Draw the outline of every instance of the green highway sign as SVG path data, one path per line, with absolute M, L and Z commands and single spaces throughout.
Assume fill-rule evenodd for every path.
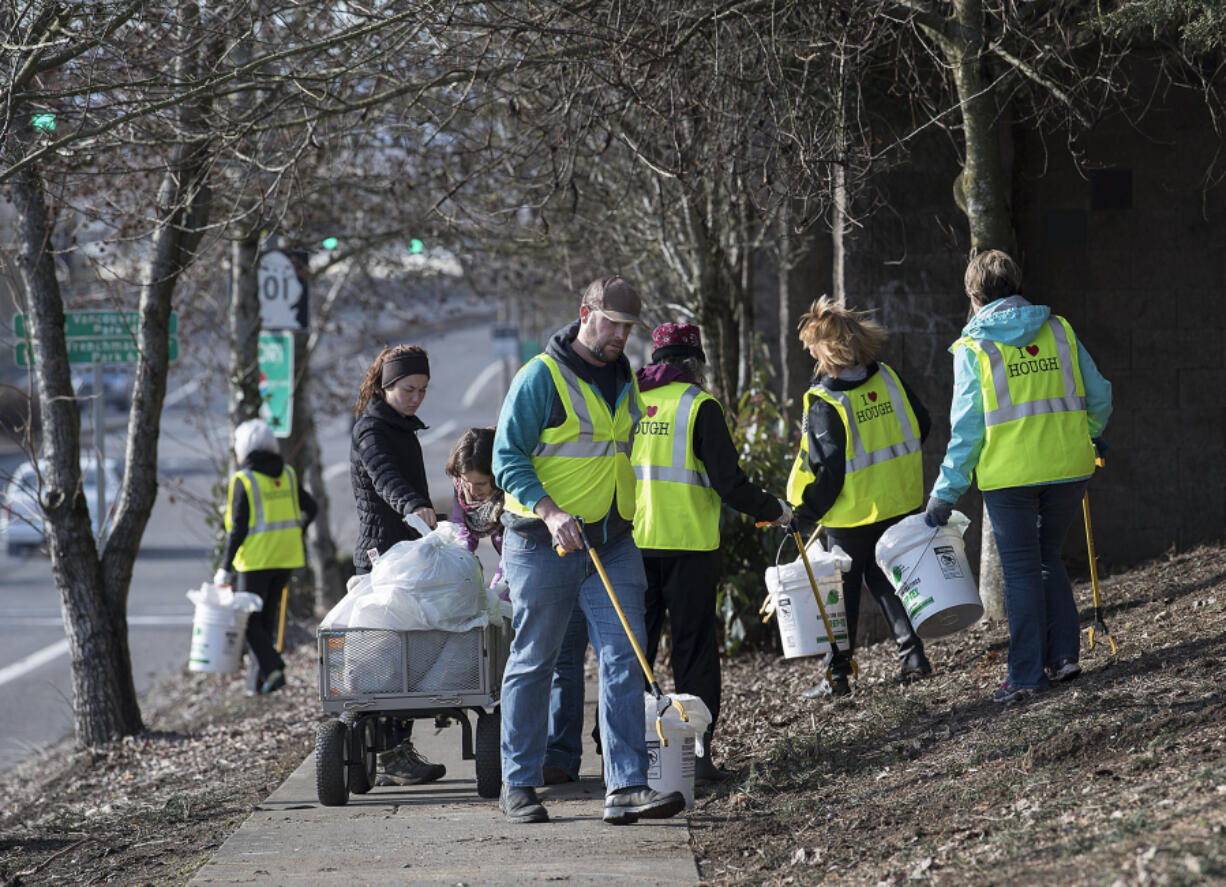
M 134 337 L 139 323 L 139 312 L 135 310 L 81 310 L 83 311 L 65 311 L 65 337 L 70 338 L 90 337 L 95 338 L 115 338 Z M 14 334 L 20 338 L 27 338 L 28 332 L 24 313 L 19 313 L 14 316 Z M 178 320 L 177 311 L 171 311 L 169 321 L 169 333 L 172 337 L 177 334 Z
M 139 351 L 132 339 L 67 339 L 68 361 L 72 365 L 99 363 L 104 364 L 133 364 L 139 362 Z M 28 343 L 23 341 L 16 344 L 16 358 L 18 367 L 27 367 L 31 365 Z M 179 344 L 177 338 L 170 338 L 169 343 L 169 361 L 178 360 Z
M 269 424 L 277 437 L 285 438 L 290 435 L 292 424 L 294 376 L 294 333 L 288 330 L 260 331 L 258 356 L 259 368 L 259 389 L 262 402 L 260 414 Z
M 107 364 L 132 364 L 139 362 L 140 354 L 136 341 L 136 333 L 139 322 L 139 312 L 134 310 L 85 310 L 65 312 L 65 334 L 69 363 L 74 365 L 98 363 Z M 13 327 L 19 341 L 16 347 L 17 366 L 24 367 L 31 366 L 31 360 L 28 325 L 24 314 L 19 313 L 14 316 Z M 169 361 L 178 360 L 179 343 L 176 336 L 178 325 L 177 312 L 171 311 L 169 319 Z

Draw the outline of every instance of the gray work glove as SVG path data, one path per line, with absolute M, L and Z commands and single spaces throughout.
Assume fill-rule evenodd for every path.
M 781 516 L 773 522 L 773 526 L 784 527 L 790 526 L 793 516 L 793 510 L 788 502 L 781 498 L 777 500 L 781 507 L 782 511 Z
M 953 509 L 953 504 L 937 497 L 930 497 L 926 506 L 924 519 L 927 525 L 934 528 L 946 525 L 950 519 Z

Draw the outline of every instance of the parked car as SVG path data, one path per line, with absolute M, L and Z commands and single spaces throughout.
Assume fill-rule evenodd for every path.
M 105 406 L 114 409 L 126 410 L 130 404 L 133 382 L 132 370 L 124 365 L 106 365 L 103 370 L 102 398 Z M 74 393 L 83 411 L 88 411 L 93 397 L 93 368 L 87 367 L 73 369 L 72 378 Z
M 37 473 L 32 462 L 27 461 L 21 464 L 14 472 L 7 486 L 3 509 L 0 513 L 0 533 L 9 556 L 23 556 L 42 547 L 45 542 L 43 527 L 43 511 L 38 501 L 39 489 L 39 474 L 46 470 L 42 462 Z M 100 528 L 98 517 L 96 460 L 92 453 L 82 456 L 81 469 L 84 492 L 95 534 Z M 107 521 L 113 516 L 121 484 L 118 460 L 107 458 L 105 462 Z

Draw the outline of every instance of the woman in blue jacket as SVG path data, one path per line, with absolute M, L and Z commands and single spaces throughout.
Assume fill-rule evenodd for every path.
M 929 525 L 943 525 L 975 475 L 990 517 L 1002 567 L 1010 642 L 1007 679 L 991 698 L 1004 704 L 1049 687 L 1051 680 L 1069 680 L 1080 674 L 1078 611 L 1060 553 L 1095 465 L 1095 444 L 1111 414 L 1111 388 L 1065 319 L 1023 298 L 1021 270 L 1007 254 L 992 249 L 971 259 L 965 275 L 965 287 L 974 315 L 950 350 L 954 356 L 954 390 L 951 408 L 951 439 L 925 512 Z

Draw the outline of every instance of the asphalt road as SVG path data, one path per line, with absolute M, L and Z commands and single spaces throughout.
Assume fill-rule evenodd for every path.
M 134 678 L 140 693 L 157 678 L 186 666 L 193 610 L 184 593 L 211 576 L 211 534 L 194 499 L 207 499 L 217 475 L 213 460 L 217 457 L 200 428 L 201 405 L 189 382 L 174 379 L 174 372 L 159 447 L 159 478 L 163 484 L 138 557 L 129 598 L 129 620 Z M 0 772 L 9 768 L 31 752 L 72 732 L 70 663 L 58 595 L 45 554 L 16 560 L 0 554 L 0 713 Z M 429 427 L 420 436 L 430 477 L 430 490 L 439 510 L 449 515 L 452 488 L 442 469 L 454 440 L 469 426 L 494 424 L 509 375 L 509 367 L 491 354 L 489 324 L 476 323 L 430 336 L 424 343 L 430 352 L 432 376 L 428 394 L 418 414 Z M 333 532 L 339 547 L 351 547 L 357 531 L 348 476 L 349 416 L 318 418 Z M 373 353 L 328 354 L 325 365 L 341 379 L 351 379 L 354 393 Z M 107 455 L 123 458 L 124 430 L 108 433 Z M 225 404 L 218 397 L 204 409 L 219 428 L 225 421 Z M 23 457 L 12 453 L 0 458 L 0 472 L 7 474 Z M 478 551 L 488 571 L 497 561 L 487 543 Z

